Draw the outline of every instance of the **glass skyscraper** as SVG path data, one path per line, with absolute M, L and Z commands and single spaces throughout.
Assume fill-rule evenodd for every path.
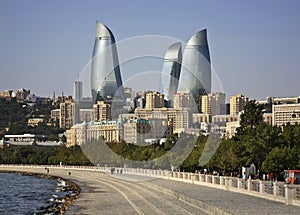
M 120 71 L 119 64 L 115 39 L 112 33 L 108 27 L 97 21 L 96 22 L 96 35 L 94 47 L 92 56 L 91 75 L 91 85 L 92 97 L 94 102 L 100 98 L 105 101 L 111 101 L 117 97 L 123 99 L 124 97 L 124 93 Z
M 172 102 L 174 94 L 177 93 L 178 85 L 180 74 L 182 55 L 181 43 L 179 42 L 171 45 L 168 49 L 164 57 L 164 60 L 162 68 L 161 78 L 160 89 L 162 93 L 166 96 L 166 100 L 168 101 L 170 106 L 173 106 Z
M 182 63 L 180 77 L 179 81 L 178 92 L 190 93 L 192 95 L 195 102 L 197 106 L 199 112 L 200 100 L 200 95 L 206 95 L 211 93 L 211 67 L 209 50 L 207 38 L 207 33 L 206 29 L 205 29 L 198 32 L 190 38 L 184 50 Z

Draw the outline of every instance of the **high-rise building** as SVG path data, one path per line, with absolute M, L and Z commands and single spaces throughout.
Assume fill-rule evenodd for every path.
M 203 113 L 215 115 L 221 115 L 225 114 L 225 93 L 217 92 L 218 93 L 213 93 L 206 95 L 201 96 L 201 106 L 202 104 L 201 110 Z
M 209 49 L 208 45 L 207 36 L 207 30 L 205 29 L 198 32 L 190 38 L 184 50 L 183 55 L 180 77 L 179 81 L 178 92 L 183 92 L 190 93 L 195 101 L 194 103 L 197 104 L 197 110 L 195 106 L 192 111 L 198 112 L 200 108 L 200 95 L 206 95 L 211 93 L 211 69 Z
M 230 99 L 230 115 L 238 115 L 240 111 L 241 112 L 244 108 L 244 107 L 248 101 L 248 97 L 245 96 L 240 94 L 235 95 L 237 96 L 231 96 Z
M 151 91 L 146 94 L 146 109 L 160 108 L 164 107 L 164 95 L 156 91 Z
M 60 103 L 60 127 L 62 128 L 69 129 L 75 124 L 79 122 L 79 109 L 78 104 L 71 98 L 73 97 L 67 97 L 64 102 Z
M 168 49 L 165 55 L 161 74 L 161 84 L 160 82 L 161 91 L 166 97 L 166 99 L 169 103 L 169 107 L 173 107 L 172 100 L 175 93 L 177 93 L 178 85 L 180 74 L 181 65 L 182 57 L 181 43 L 177 41 L 177 43 L 172 44 Z
M 192 105 L 192 99 L 190 94 L 188 93 L 176 93 L 175 95 L 174 93 L 173 100 L 174 105 L 173 103 L 174 110 L 175 109 L 187 108 L 191 109 Z
M 210 94 L 209 95 L 205 95 L 201 96 L 201 112 L 207 114 L 211 114 L 211 96 L 209 96 Z
M 104 99 L 106 101 L 112 101 L 113 99 L 120 98 L 124 101 L 124 93 L 123 89 L 121 76 L 120 72 L 119 63 L 115 41 L 115 39 L 111 31 L 108 27 L 97 21 L 96 24 L 96 35 L 94 47 L 92 56 L 91 75 L 91 88 L 93 101 L 95 102 L 99 97 Z
M 95 120 L 96 121 L 104 121 L 111 120 L 111 105 L 106 103 L 103 101 L 97 101 L 97 103 L 93 105 Z
M 80 81 L 75 81 L 74 86 L 74 97 L 75 101 L 79 102 L 80 101 L 82 100 L 82 91 L 83 93 L 82 82 Z

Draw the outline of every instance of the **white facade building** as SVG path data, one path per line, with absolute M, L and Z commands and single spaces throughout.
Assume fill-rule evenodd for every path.
M 121 131 L 122 129 L 120 124 L 115 121 L 104 121 L 100 122 L 84 122 L 80 124 L 77 124 L 71 127 L 72 128 L 66 131 L 67 142 L 67 146 L 80 145 L 94 141 L 102 140 L 106 142 L 120 141 L 121 135 Z
M 273 105 L 272 108 L 272 125 L 279 125 L 279 126 L 283 125 L 287 123 L 293 124 L 300 123 L 300 103 L 296 104 L 285 104 Z

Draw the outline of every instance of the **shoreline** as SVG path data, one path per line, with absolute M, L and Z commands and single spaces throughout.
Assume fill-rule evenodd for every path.
M 69 208 L 73 203 L 75 199 L 79 198 L 80 192 L 81 194 L 81 189 L 79 185 L 68 179 L 58 176 L 48 174 L 44 173 L 38 173 L 21 171 L 11 170 L 0 170 L 0 173 L 14 173 L 22 175 L 38 177 L 39 178 L 45 178 L 55 180 L 57 181 L 60 180 L 66 181 L 65 182 L 69 191 L 72 191 L 71 196 L 70 194 L 66 194 L 62 199 L 63 200 L 61 203 L 57 204 L 58 203 L 53 203 L 53 207 L 50 212 L 54 213 L 55 214 L 64 214 Z
M 54 175 L 58 178 L 67 178 L 80 186 L 81 190 L 80 197 L 63 213 L 72 215 L 75 214 L 99 214 L 99 210 L 102 214 L 114 215 L 127 213 L 132 214 L 144 213 L 151 214 L 205 214 L 207 213 L 224 215 L 227 214 L 239 214 L 243 215 L 252 214 L 270 214 L 270 210 L 280 214 L 299 214 L 299 207 L 295 205 L 288 205 L 268 199 L 261 198 L 223 189 L 179 181 L 171 180 L 164 178 L 157 178 L 140 183 L 135 180 L 139 175 L 123 173 L 121 177 L 114 177 L 109 173 L 96 168 L 84 167 L 50 167 L 51 176 L 45 170 L 45 166 L 0 165 L 0 170 L 6 170 L 13 172 L 40 173 L 44 176 L 51 177 Z M 68 173 L 72 170 L 72 174 Z M 58 212 L 52 214 L 60 214 Z

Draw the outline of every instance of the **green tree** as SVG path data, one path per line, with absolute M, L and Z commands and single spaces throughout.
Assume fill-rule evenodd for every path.
M 240 152 L 239 154 L 238 147 L 238 143 L 232 139 L 227 139 L 229 140 L 223 140 L 220 144 L 218 149 L 216 153 L 210 162 L 212 167 L 213 165 L 213 169 L 216 169 L 225 173 L 229 173 L 238 171 L 241 165 Z
M 177 135 L 173 134 L 171 134 L 167 136 L 166 141 L 164 144 L 164 148 L 165 150 L 169 150 L 175 145 L 178 138 Z
M 284 140 L 283 141 L 286 146 L 292 147 L 296 146 L 300 146 L 300 124 L 292 125 L 288 123 L 289 124 L 284 125 L 283 128 L 282 132 L 282 136 Z
M 241 157 L 242 164 L 247 166 L 253 163 L 259 168 L 260 168 L 267 155 L 273 148 L 282 144 L 281 131 L 280 127 L 274 127 L 262 122 L 256 128 L 251 134 L 247 133 L 243 135 L 240 135 L 239 140 L 239 144 L 238 145 Z
M 255 100 L 251 100 L 247 102 L 241 115 L 240 126 L 237 131 L 240 133 L 250 132 L 251 134 L 251 130 L 256 129 L 257 126 L 262 122 L 263 122 L 263 106 L 259 104 L 257 104 Z
M 292 169 L 296 169 L 300 167 L 299 164 L 299 156 L 297 148 L 293 148 L 287 147 L 286 146 L 282 148 L 278 147 L 273 148 L 267 156 L 265 160 L 262 165 L 262 171 L 266 172 L 267 173 L 274 172 L 276 176 L 280 176 L 282 174 L 283 170 Z

